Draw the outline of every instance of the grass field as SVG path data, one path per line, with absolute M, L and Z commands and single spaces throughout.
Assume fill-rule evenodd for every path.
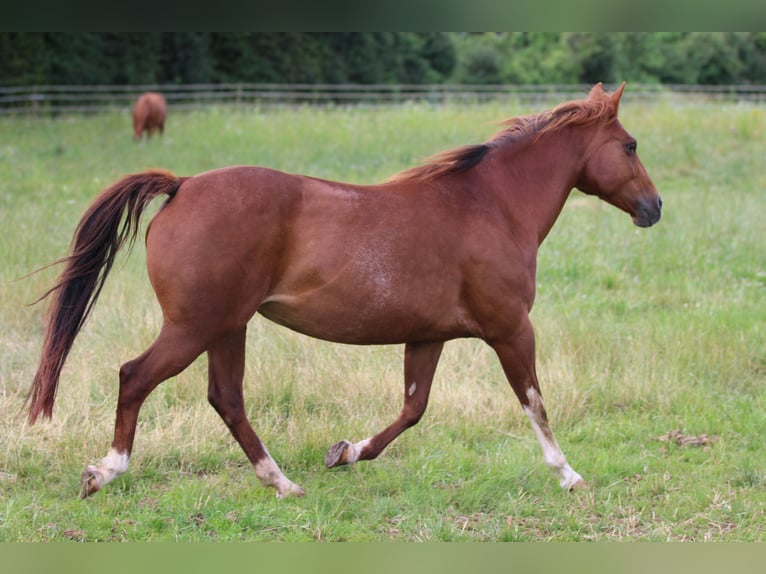
M 756 105 L 632 103 L 628 88 L 621 109 L 623 123 L 639 141 L 639 154 L 666 202 L 662 222 L 648 230 L 636 229 L 626 214 L 575 191 L 539 254 L 537 303 L 532 315 L 538 337 L 538 368 L 554 432 L 573 467 L 589 481 L 589 491 L 564 493 L 543 461 L 538 444 L 491 351 L 478 341 L 449 342 L 437 371 L 430 407 L 420 424 L 401 436 L 378 460 L 328 472 L 321 463 L 327 448 L 339 439 L 361 440 L 391 422 L 400 409 L 402 347 L 344 347 L 311 340 L 257 318 L 250 323 L 245 387 L 251 421 L 287 475 L 306 489 L 306 497 L 279 501 L 257 481 L 244 456 L 206 400 L 206 359 L 157 389 L 143 406 L 130 470 L 88 501 L 77 498 L 80 471 L 105 455 L 111 441 L 119 365 L 140 353 L 154 339 L 161 317 L 146 276 L 141 245 L 113 271 L 92 318 L 77 341 L 64 370 L 53 420 L 29 427 L 20 411 L 35 369 L 41 343 L 43 305 L 29 306 L 52 283 L 58 269 L 16 279 L 64 254 L 78 219 L 95 194 L 125 173 L 161 166 L 183 176 L 231 164 L 254 164 L 350 182 L 377 182 L 437 151 L 482 140 L 495 131 L 494 120 L 540 109 L 501 103 L 442 107 L 419 105 L 377 108 L 219 109 L 171 114 L 164 140 L 134 144 L 127 114 L 0 120 L 0 541 L 103 540 L 453 541 L 766 540 L 766 392 L 766 168 L 766 110 Z

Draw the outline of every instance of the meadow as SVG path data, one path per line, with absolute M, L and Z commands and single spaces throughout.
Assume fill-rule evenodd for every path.
M 756 104 L 632 100 L 628 86 L 621 108 L 622 123 L 639 140 L 639 154 L 666 203 L 661 222 L 651 229 L 636 229 L 626 214 L 575 191 L 539 253 L 537 298 L 532 317 L 537 332 L 538 370 L 553 430 L 573 467 L 589 482 L 589 490 L 565 493 L 543 461 L 536 438 L 489 348 L 477 340 L 448 342 L 437 371 L 429 408 L 420 424 L 403 434 L 378 460 L 327 471 L 321 464 L 327 448 L 340 439 L 360 440 L 380 430 L 398 414 L 401 404 L 401 347 L 349 347 L 309 339 L 257 317 L 250 323 L 245 381 L 248 412 L 254 427 L 288 476 L 307 490 L 304 498 L 279 500 L 258 482 L 242 452 L 206 400 L 206 358 L 155 391 L 143 406 L 130 470 L 91 499 L 78 499 L 80 471 L 106 454 L 112 437 L 119 365 L 142 352 L 155 337 L 161 316 L 146 276 L 141 242 L 116 266 L 64 369 L 53 419 L 29 426 L 21 409 L 35 370 L 42 340 L 43 304 L 29 306 L 53 283 L 57 267 L 23 277 L 65 253 L 78 219 L 96 194 L 124 174 L 158 166 L 183 176 L 231 164 L 256 164 L 315 176 L 361 183 L 375 183 L 435 152 L 488 138 L 501 119 L 550 107 L 509 102 L 437 106 L 414 104 L 387 107 L 217 108 L 171 113 L 164 138 L 134 144 L 127 112 L 70 117 L 0 117 L 0 541 L 678 541 L 763 541 L 766 537 L 766 324 L 766 168 L 766 109 Z

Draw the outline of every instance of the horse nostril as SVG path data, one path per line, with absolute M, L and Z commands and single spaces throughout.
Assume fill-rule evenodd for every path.
M 659 209 L 662 209 L 663 205 L 663 201 L 661 197 L 658 197 L 657 204 Z

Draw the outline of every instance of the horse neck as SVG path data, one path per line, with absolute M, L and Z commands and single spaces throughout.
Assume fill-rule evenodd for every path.
M 590 139 L 583 131 L 572 128 L 561 128 L 555 132 L 543 134 L 536 140 L 531 138 L 526 142 L 520 142 L 495 150 L 495 155 L 492 159 L 496 167 L 491 175 L 491 186 L 495 194 L 505 206 L 505 210 L 513 226 L 526 232 L 530 240 L 536 240 L 538 246 L 543 242 L 559 215 L 581 171 Z

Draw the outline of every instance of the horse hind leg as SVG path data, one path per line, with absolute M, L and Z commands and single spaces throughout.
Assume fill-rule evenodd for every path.
M 134 440 L 138 415 L 141 407 L 147 397 L 160 383 L 184 370 L 204 349 L 203 344 L 179 328 L 166 323 L 155 341 L 141 356 L 123 365 L 120 370 L 120 383 L 114 437 L 109 453 L 96 465 L 88 465 L 81 476 L 81 497 L 84 498 L 97 492 L 118 476 L 127 471 Z
M 330 448 L 325 458 L 324 464 L 328 468 L 354 463 L 361 460 L 370 460 L 375 458 L 396 438 L 404 431 L 418 423 L 426 409 L 434 374 L 443 346 L 443 342 L 436 343 L 410 344 L 405 345 L 404 374 L 404 403 L 400 413 L 395 421 L 375 436 L 355 443 L 345 440 L 338 442 Z
M 304 492 L 301 488 L 286 478 L 254 431 L 246 416 L 243 398 L 243 379 L 244 373 L 246 328 L 242 328 L 220 339 L 208 347 L 209 377 L 208 400 L 221 417 L 243 450 L 253 466 L 256 475 L 264 485 L 276 488 L 278 498 L 291 495 L 303 496 Z

